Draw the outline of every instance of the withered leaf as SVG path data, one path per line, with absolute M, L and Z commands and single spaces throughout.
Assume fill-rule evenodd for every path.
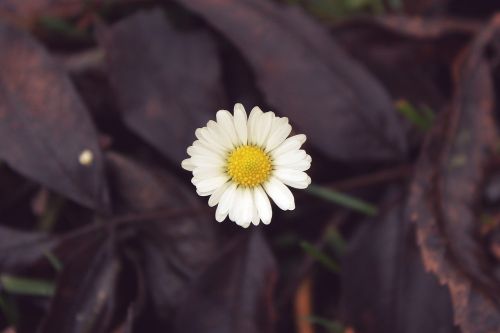
M 404 7 L 405 11 L 411 15 L 421 15 L 427 13 L 433 13 L 440 12 L 444 11 L 451 1 L 452 0 L 422 0 L 418 1 L 410 0 L 403 0 Z
M 478 28 L 475 22 L 452 20 L 448 21 L 417 18 L 412 19 L 401 16 L 390 16 L 377 18 L 350 20 L 335 26 L 333 32 L 339 42 L 350 54 L 368 67 L 386 86 L 395 100 L 406 100 L 418 107 L 430 107 L 434 112 L 439 112 L 448 103 L 452 88 L 450 82 L 450 64 L 469 42 L 474 32 Z
M 158 10 L 136 14 L 103 31 L 100 35 L 101 46 L 105 49 L 107 60 L 107 70 L 122 109 L 124 119 L 128 127 L 152 145 L 167 157 L 178 163 L 186 157 L 186 149 L 193 141 L 195 128 L 204 126 L 208 120 L 214 117 L 216 111 L 225 104 L 220 79 L 220 66 L 213 39 L 207 32 L 201 31 L 179 32 L 169 25 L 160 10 Z
M 417 38 L 437 38 L 452 34 L 475 34 L 481 28 L 481 24 L 477 21 L 462 19 L 457 19 L 445 17 L 443 18 L 427 18 L 417 17 L 399 16 L 396 15 L 392 16 L 388 16 L 376 17 L 368 21 L 379 24 L 395 32 Z
M 448 287 L 454 309 L 454 320 L 461 328 L 463 332 L 470 333 L 496 332 L 500 326 L 499 285 L 492 272 L 488 256 L 480 243 L 478 230 L 480 221 L 478 215 L 483 180 L 486 175 L 486 166 L 494 151 L 494 144 L 497 137 L 494 116 L 494 90 L 489 57 L 492 52 L 498 52 L 498 45 L 491 44 L 500 32 L 500 17 L 496 16 L 471 44 L 470 50 L 458 67 L 457 76 L 457 86 L 450 112 L 442 114 L 436 126 L 429 134 L 419 161 L 409 201 L 409 218 L 415 222 L 417 227 L 417 237 L 425 267 L 436 275 L 440 282 Z
M 20 173 L 88 207 L 104 210 L 108 205 L 108 193 L 104 176 L 102 159 L 95 128 L 85 107 L 73 87 L 67 75 L 51 57 L 42 46 L 26 33 L 8 25 L 0 24 L 0 81 L 0 158 Z M 90 163 L 83 165 L 78 159 L 84 151 L 91 155 Z
M 108 159 L 113 187 L 117 189 L 117 197 L 118 209 L 123 213 L 160 211 L 164 213 L 165 218 L 160 215 L 139 223 L 135 223 L 132 227 L 135 233 L 134 242 L 140 269 L 144 275 L 144 289 L 147 293 L 148 300 L 153 304 L 156 315 L 166 323 L 172 320 L 172 314 L 187 291 L 187 285 L 207 264 L 215 255 L 219 243 L 215 229 L 216 223 L 213 217 L 213 212 L 202 210 L 200 215 L 200 205 L 192 193 L 172 175 L 160 170 L 154 171 L 137 162 L 116 154 L 108 154 Z M 169 211 L 174 212 L 180 210 L 184 212 L 176 217 L 167 217 Z
M 274 331 L 273 326 L 274 319 L 273 294 L 274 284 L 277 278 L 276 267 L 273 255 L 260 232 L 256 231 L 241 237 L 244 239 L 235 239 L 222 255 L 205 270 L 193 283 L 189 294 L 180 307 L 177 315 L 175 333 L 230 333 L 234 332 L 245 333 L 269 333 Z
M 380 218 L 365 220 L 351 240 L 342 262 L 342 293 L 341 304 L 344 320 L 363 333 L 380 333 L 393 332 L 406 333 L 439 332 L 445 333 L 460 332 L 453 322 L 453 311 L 450 298 L 446 288 L 440 285 L 433 275 L 425 271 L 415 240 L 415 226 L 405 220 L 405 205 L 399 198 L 405 190 L 390 191 L 385 201 L 388 205 L 386 212 Z
M 72 249 L 72 259 L 66 261 L 62 272 L 57 281 L 57 289 L 49 310 L 42 324 L 40 332 L 45 333 L 53 332 L 70 333 L 106 333 L 111 331 L 111 322 L 115 307 L 114 301 L 116 284 L 121 265 L 110 240 L 104 243 L 100 237 L 88 237 L 87 242 L 76 251 Z
M 29 267 L 36 261 L 45 255 L 56 243 L 55 238 L 43 233 L 21 231 L 8 228 L 9 227 L 0 226 L 0 271 L 1 273 L 17 271 Z
M 81 1 L 67 0 L 33 0 L 29 1 L 7 0 L 0 0 L 0 17 L 19 24 L 28 25 L 35 23 L 38 18 L 44 15 L 56 15 L 69 16 L 79 12 L 83 9 L 85 4 Z
M 348 57 L 344 52 L 321 27 L 296 8 L 286 7 L 264 0 L 177 0 L 183 5 L 204 18 L 223 35 L 229 39 L 249 62 L 255 73 L 257 83 L 270 105 L 281 115 L 290 117 L 300 131 L 305 132 L 316 147 L 332 158 L 346 160 L 389 160 L 401 158 L 406 150 L 406 140 L 388 94 L 376 79 L 372 76 L 355 61 Z

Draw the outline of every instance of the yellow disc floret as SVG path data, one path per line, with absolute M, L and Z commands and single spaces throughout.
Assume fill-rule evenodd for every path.
M 272 169 L 272 165 L 270 157 L 262 149 L 255 146 L 245 145 L 246 146 L 241 146 L 233 150 L 229 155 L 227 161 L 227 172 L 234 182 L 241 186 L 250 187 L 254 187 L 261 184 L 266 181 L 269 177 Z

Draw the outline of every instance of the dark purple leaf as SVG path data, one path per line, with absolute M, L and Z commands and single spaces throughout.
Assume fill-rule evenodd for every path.
M 103 242 L 100 237 L 88 238 L 89 241 L 83 246 L 73 250 L 71 259 L 66 261 L 62 272 L 57 281 L 57 289 L 48 313 L 42 325 L 41 333 L 57 332 L 64 333 L 106 333 L 111 331 L 111 321 L 115 308 L 114 304 L 116 283 L 120 269 L 120 262 L 114 254 L 114 250 L 111 242 Z
M 393 16 L 383 16 L 365 20 L 359 20 L 360 22 L 364 21 L 368 24 L 380 25 L 396 33 L 410 37 L 426 39 L 435 38 L 439 38 L 452 35 L 472 35 L 478 32 L 481 27 L 481 22 L 463 19 L 456 19 L 448 17 L 432 18 L 434 17 L 411 17 L 400 15 L 395 15 Z
M 444 287 L 440 286 L 433 275 L 425 271 L 414 237 L 414 226 L 405 221 L 405 206 L 398 201 L 380 218 L 364 221 L 350 243 L 342 265 L 342 301 L 343 315 L 346 322 L 356 327 L 356 331 L 367 333 L 383 333 L 390 332 L 409 333 L 432 332 L 450 333 L 459 331 L 453 324 L 453 312 L 449 295 Z M 394 202 L 396 192 L 385 201 Z
M 235 45 L 249 62 L 255 72 L 257 83 L 269 103 L 280 114 L 289 117 L 299 130 L 305 132 L 318 149 L 335 159 L 350 160 L 389 160 L 402 158 L 406 150 L 406 140 L 389 97 L 380 83 L 356 62 L 348 57 L 344 52 L 321 27 L 295 8 L 281 7 L 273 2 L 262 0 L 179 0 L 178 2 L 204 18 Z
M 354 57 L 367 66 L 384 84 L 388 89 L 393 99 L 398 100 L 406 100 L 418 107 L 430 107 L 433 111 L 438 112 L 448 104 L 452 89 L 450 65 L 458 55 L 466 46 L 477 29 L 477 24 L 467 21 L 436 19 L 437 20 L 419 18 L 411 19 L 404 17 L 382 17 L 380 18 L 351 20 L 335 27 L 334 34 L 343 47 Z
M 479 216 L 481 195 L 484 181 L 487 175 L 487 166 L 495 153 L 495 146 L 498 139 L 494 115 L 495 105 L 494 88 L 490 60 L 499 54 L 498 44 L 494 43 L 500 31 L 500 17 L 496 16 L 471 44 L 469 51 L 457 67 L 457 85 L 450 111 L 441 115 L 434 129 L 429 133 L 418 163 L 410 197 L 408 218 L 416 223 L 417 237 L 425 268 L 436 275 L 440 283 L 448 287 L 454 309 L 454 320 L 465 333 L 482 333 L 499 331 L 500 323 L 500 293 L 499 282 L 492 269 L 493 265 L 480 240 L 479 230 L 481 221 Z
M 0 17 L 25 25 L 26 24 L 34 24 L 39 15 L 64 15 L 69 16 L 79 12 L 83 9 L 84 3 L 72 0 L 38 0 L 32 1 L 0 0 Z
M 86 206 L 98 209 L 106 209 L 108 202 L 107 186 L 104 178 L 102 158 L 98 144 L 96 131 L 85 107 L 73 87 L 67 75 L 42 47 L 26 33 L 4 24 L 0 24 L 0 81 L 0 158 L 5 161 L 18 172 Z M 79 158 L 85 150 L 93 156 L 89 164 L 80 163 Z
M 40 233 L 19 231 L 2 226 L 0 226 L 0 272 L 2 273 L 15 271 L 29 267 L 38 260 L 48 253 L 56 243 L 55 237 Z
M 268 333 L 273 332 L 274 315 L 273 296 L 274 284 L 277 278 L 276 265 L 272 254 L 264 238 L 259 232 L 255 231 L 233 241 L 232 245 L 193 282 L 189 294 L 180 307 L 177 315 L 175 333 L 196 333 L 200 332 L 209 333 Z
M 400 1 L 404 4 L 404 8 L 406 12 L 407 12 L 411 15 L 420 15 L 426 13 L 436 13 L 443 12 L 447 7 L 452 0 L 421 0 L 417 1 L 411 0 L 404 0 Z
M 178 163 L 186 157 L 186 148 L 193 142 L 195 129 L 204 125 L 224 103 L 224 99 L 220 80 L 220 66 L 213 40 L 208 33 L 201 31 L 183 32 L 177 31 L 168 24 L 160 11 L 138 13 L 103 31 L 100 36 L 101 44 L 106 52 L 108 73 L 122 109 L 124 119 L 128 127 L 151 144 L 166 156 Z
M 157 216 L 148 219 L 134 224 L 133 228 L 136 235 L 134 239 L 137 259 L 141 271 L 144 275 L 144 284 L 143 289 L 147 291 L 148 300 L 153 304 L 157 316 L 166 322 L 171 320 L 172 313 L 187 292 L 187 285 L 207 264 L 214 256 L 219 246 L 219 240 L 214 229 L 218 225 L 213 216 L 213 212 L 206 209 L 200 210 L 200 205 L 194 194 L 173 176 L 163 171 L 152 171 L 143 165 L 116 154 L 108 154 L 108 160 L 112 174 L 112 185 L 118 190 L 116 200 L 122 206 L 118 209 L 123 213 L 138 212 L 160 212 Z M 181 212 L 175 217 L 169 217 L 169 213 Z

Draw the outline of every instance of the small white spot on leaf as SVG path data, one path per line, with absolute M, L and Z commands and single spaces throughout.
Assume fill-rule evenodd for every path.
M 82 151 L 79 156 L 79 163 L 82 165 L 86 166 L 90 166 L 93 162 L 94 157 L 92 151 L 88 149 L 86 149 Z

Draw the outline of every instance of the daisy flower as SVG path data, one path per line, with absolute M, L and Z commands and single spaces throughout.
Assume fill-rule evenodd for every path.
M 272 112 L 262 112 L 259 107 L 254 107 L 248 116 L 243 106 L 239 103 L 234 106 L 234 115 L 224 109 L 216 113 L 216 121 L 210 120 L 205 127 L 197 129 L 195 133 L 197 140 L 186 151 L 190 157 L 182 162 L 182 167 L 193 173 L 192 183 L 196 186 L 197 193 L 201 196 L 210 196 L 208 204 L 212 207 L 218 204 L 215 215 L 217 221 L 222 222 L 226 217 L 245 228 L 251 224 L 258 225 L 261 220 L 265 224 L 271 223 L 272 211 L 269 196 L 281 210 L 293 210 L 295 206 L 293 195 L 287 186 L 300 189 L 306 188 L 311 182 L 310 177 L 304 172 L 310 168 L 312 158 L 301 147 L 306 140 L 306 136 L 302 134 L 288 137 L 292 129 L 287 117 L 278 117 Z

